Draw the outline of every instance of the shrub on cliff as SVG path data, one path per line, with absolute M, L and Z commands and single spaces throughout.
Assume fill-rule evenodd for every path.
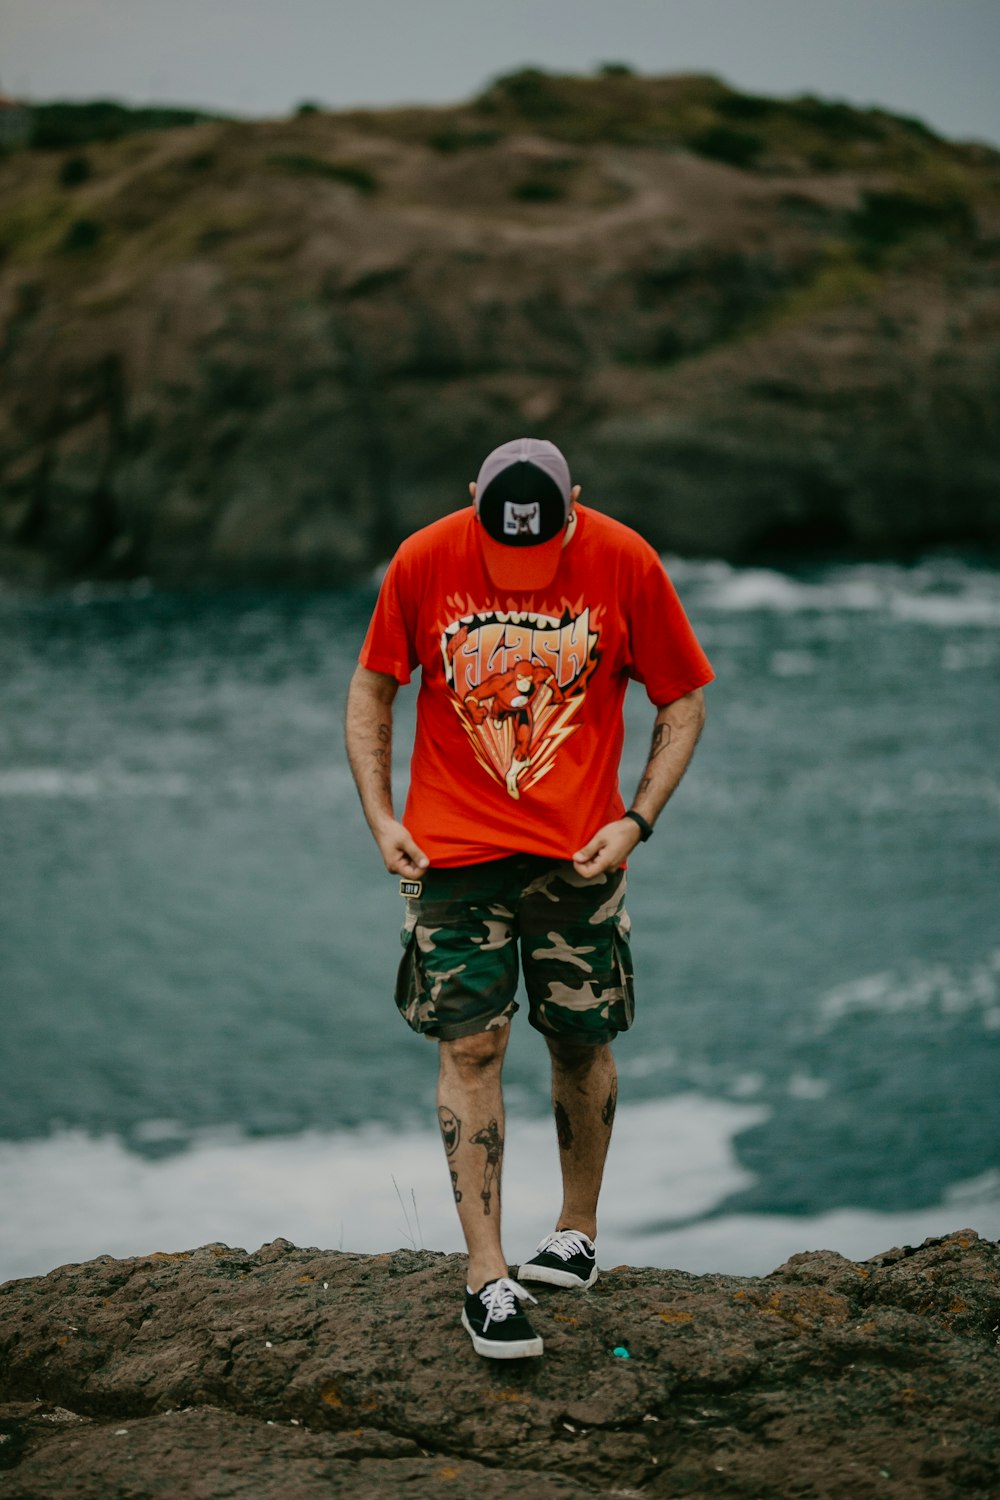
M 960 242 L 968 239 L 975 231 L 975 218 L 969 203 L 955 193 L 934 197 L 907 190 L 865 191 L 860 208 L 852 216 L 851 227 L 861 243 L 863 258 L 875 263 L 888 251 L 914 236 L 931 234 Z
M 63 149 L 99 141 L 113 140 L 142 131 L 171 129 L 221 117 L 195 110 L 160 106 L 132 108 L 113 101 L 101 100 L 84 103 L 57 102 L 33 106 L 33 125 L 29 144 L 35 149 L 46 150 Z
M 59 170 L 58 179 L 61 186 L 66 187 L 74 187 L 80 185 L 91 177 L 91 167 L 88 158 L 81 154 L 73 154 L 64 159 Z
M 764 140 L 760 135 L 721 124 L 715 124 L 688 137 L 687 145 L 697 154 L 731 165 L 743 168 L 750 168 L 756 163 L 764 147 Z
M 62 249 L 69 252 L 82 252 L 94 248 L 103 237 L 104 229 L 98 221 L 88 217 L 81 217 L 71 223 L 62 240 Z

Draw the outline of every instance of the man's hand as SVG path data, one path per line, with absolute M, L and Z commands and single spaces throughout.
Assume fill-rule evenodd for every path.
M 601 874 L 610 869 L 618 868 L 638 844 L 640 837 L 639 827 L 632 819 L 623 818 L 603 826 L 584 847 L 573 856 L 574 867 L 581 876 L 588 878 Z
M 389 819 L 372 830 L 387 870 L 391 873 L 411 878 L 419 878 L 428 866 L 429 860 L 412 838 L 405 826 L 394 819 Z

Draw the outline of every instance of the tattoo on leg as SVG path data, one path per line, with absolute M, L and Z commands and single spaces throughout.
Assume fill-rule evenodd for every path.
M 461 1134 L 461 1120 L 447 1106 L 439 1106 L 437 1111 L 440 1128 L 447 1156 L 451 1160 L 458 1148 Z M 454 1201 L 458 1205 L 462 1200 L 462 1194 L 458 1186 L 458 1170 L 449 1168 Z
M 603 1122 L 610 1130 L 614 1120 L 617 1103 L 617 1082 L 613 1080 L 608 1097 L 602 1109 L 602 1118 Z
M 574 1136 L 571 1124 L 566 1110 L 560 1101 L 556 1100 L 554 1104 L 554 1111 L 559 1148 L 563 1151 L 568 1151 L 572 1148 Z
M 471 1143 L 483 1146 L 486 1152 L 483 1187 L 481 1194 L 484 1215 L 489 1216 L 491 1212 L 492 1185 L 496 1184 L 499 1192 L 500 1173 L 504 1141 L 495 1118 L 481 1130 L 471 1137 Z
M 461 1132 L 461 1120 L 447 1106 L 439 1106 L 437 1110 L 440 1128 L 446 1151 L 449 1158 L 453 1156 L 459 1145 Z

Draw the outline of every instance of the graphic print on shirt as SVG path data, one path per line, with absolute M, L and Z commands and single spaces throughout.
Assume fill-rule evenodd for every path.
M 516 800 L 555 767 L 559 746 L 575 732 L 588 681 L 598 663 L 601 606 L 591 608 L 563 601 L 557 614 L 479 608 L 467 600 L 465 609 L 442 627 L 440 642 L 446 679 L 453 695 L 452 701 L 481 767 Z M 450 600 L 452 608 L 462 610 L 461 600 Z

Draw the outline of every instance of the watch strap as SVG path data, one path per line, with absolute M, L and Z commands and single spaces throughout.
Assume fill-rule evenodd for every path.
M 624 813 L 624 817 L 632 820 L 638 827 L 640 831 L 640 842 L 646 842 L 652 836 L 653 830 L 653 825 L 648 822 L 643 816 L 633 809 L 629 809 Z

